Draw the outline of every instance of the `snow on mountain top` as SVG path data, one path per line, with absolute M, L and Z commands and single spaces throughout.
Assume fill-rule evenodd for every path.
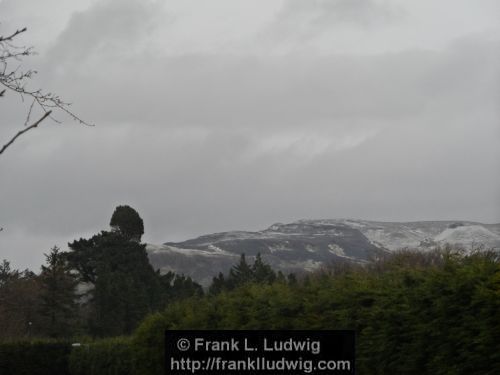
M 225 251 L 213 245 L 209 245 L 208 248 L 209 250 L 194 249 L 186 248 L 182 248 L 174 246 L 164 245 L 159 245 L 147 244 L 146 248 L 149 253 L 176 253 L 181 254 L 187 256 L 203 256 L 207 257 L 228 256 L 235 256 L 235 254 L 230 252 Z
M 445 229 L 442 233 L 435 237 L 435 241 L 462 244 L 468 246 L 476 244 L 481 244 L 494 247 L 500 243 L 500 235 L 492 232 L 483 226 L 477 225 L 466 225 Z
M 268 242 L 268 250 L 272 253 L 276 251 L 289 248 L 285 243 L 289 240 L 312 238 L 321 238 L 325 236 L 340 238 L 347 238 L 359 232 L 372 244 L 378 247 L 393 250 L 404 248 L 431 248 L 439 244 L 449 243 L 467 246 L 481 243 L 488 247 L 500 247 L 500 224 L 484 224 L 466 221 L 427 221 L 405 222 L 381 222 L 351 219 L 322 219 L 320 220 L 299 220 L 288 224 L 276 223 L 264 230 L 255 232 L 243 231 L 224 232 L 206 235 L 178 243 L 165 243 L 164 247 L 151 245 L 148 249 L 152 251 L 160 251 L 171 248 L 177 248 L 188 253 L 192 252 L 202 255 L 199 251 L 204 250 L 211 256 L 224 252 L 228 246 L 235 249 L 241 241 L 246 241 L 247 245 Z
M 246 254 L 249 260 L 260 252 L 265 262 L 285 273 L 316 269 L 322 265 L 347 260 L 359 263 L 369 262 L 372 256 L 387 250 L 391 251 L 407 248 L 429 250 L 446 243 L 462 245 L 468 249 L 482 245 L 487 249 L 492 248 L 500 249 L 500 224 L 485 224 L 463 221 L 380 222 L 350 219 L 333 219 L 331 220 L 302 220 L 287 224 L 275 223 L 265 230 L 253 232 L 237 231 L 209 234 L 177 243 L 167 243 L 159 246 L 148 244 L 147 249 L 150 260 L 154 267 L 162 272 L 175 271 L 192 277 L 206 286 L 211 282 L 213 276 L 220 272 L 227 273 L 232 266 L 237 263 L 241 254 Z

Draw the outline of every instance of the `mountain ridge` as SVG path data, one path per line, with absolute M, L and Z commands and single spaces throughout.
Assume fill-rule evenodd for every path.
M 150 260 L 154 267 L 162 272 L 173 271 L 186 274 L 205 285 L 209 284 L 212 277 L 221 272 L 225 273 L 237 262 L 243 253 L 250 257 L 260 254 L 273 268 L 287 272 L 300 272 L 314 270 L 325 264 L 346 260 L 364 264 L 382 252 L 388 252 L 403 248 L 413 248 L 428 250 L 446 243 L 461 245 L 468 248 L 482 246 L 489 248 L 500 248 L 500 224 L 487 224 L 471 221 L 451 220 L 439 221 L 388 222 L 351 219 L 303 219 L 289 223 L 276 223 L 263 230 L 257 231 L 233 231 L 208 234 L 179 242 L 167 242 L 161 245 L 148 244 L 147 249 Z

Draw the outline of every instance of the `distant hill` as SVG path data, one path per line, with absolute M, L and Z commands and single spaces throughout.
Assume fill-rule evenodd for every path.
M 209 284 L 213 276 L 221 272 L 226 272 L 238 261 L 241 253 L 251 257 L 261 252 L 264 260 L 277 269 L 287 272 L 297 272 L 313 270 L 324 264 L 345 260 L 362 263 L 367 262 L 379 253 L 405 248 L 431 249 L 436 246 L 447 243 L 458 244 L 469 247 L 482 245 L 486 248 L 500 248 L 500 224 L 486 224 L 464 221 L 380 222 L 360 220 L 337 219 L 335 220 L 302 220 L 287 224 L 277 223 L 264 230 L 256 232 L 234 231 L 206 235 L 182 242 L 157 245 L 148 244 L 147 248 L 150 260 L 154 267 L 163 273 L 170 270 L 190 276 L 197 281 L 205 285 Z

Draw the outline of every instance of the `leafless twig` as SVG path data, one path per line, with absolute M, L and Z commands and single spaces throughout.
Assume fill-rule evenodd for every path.
M 33 47 L 21 47 L 17 46 L 13 43 L 16 37 L 27 31 L 27 28 L 22 28 L 6 36 L 0 36 L 0 86 L 4 86 L 0 93 L 0 97 L 5 96 L 7 92 L 12 92 L 19 95 L 24 102 L 25 97 L 30 98 L 32 102 L 28 110 L 24 124 L 25 128 L 17 132 L 1 149 L 0 155 L 20 136 L 36 127 L 44 120 L 48 117 L 54 121 L 60 123 L 54 116 L 54 110 L 58 110 L 63 112 L 79 123 L 89 126 L 93 126 L 82 119 L 73 112 L 69 110 L 70 103 L 64 101 L 56 94 L 38 89 L 30 89 L 26 86 L 30 80 L 37 72 L 33 70 L 22 71 L 20 63 L 23 57 L 29 56 L 34 54 Z M 43 116 L 35 122 L 29 125 L 32 113 L 35 105 L 43 112 Z
M 51 115 L 51 111 L 48 111 L 38 120 L 34 123 L 27 127 L 22 130 L 18 131 L 0 150 L 0 155 L 20 136 L 29 131 L 37 127 L 44 120 Z
M 11 41 L 18 35 L 28 30 L 27 29 L 25 26 L 24 28 L 20 30 L 16 30 L 15 32 L 10 35 L 6 37 L 0 36 L 0 42 Z

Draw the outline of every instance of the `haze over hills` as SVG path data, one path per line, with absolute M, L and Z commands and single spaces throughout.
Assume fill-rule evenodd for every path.
M 162 245 L 148 244 L 147 249 L 150 260 L 154 267 L 162 272 L 174 271 L 188 275 L 204 285 L 208 285 L 213 277 L 220 272 L 226 273 L 239 259 L 243 253 L 251 258 L 259 253 L 273 268 L 288 272 L 296 272 L 314 270 L 322 265 L 341 260 L 346 260 L 362 263 L 368 262 L 379 253 L 404 248 L 430 249 L 446 243 L 463 245 L 468 248 L 481 245 L 487 248 L 500 248 L 500 224 L 486 224 L 464 221 L 381 222 L 345 219 L 333 220 L 302 220 L 287 224 L 277 223 L 264 230 L 255 232 L 235 231 L 210 234 L 178 243 L 168 242 Z

